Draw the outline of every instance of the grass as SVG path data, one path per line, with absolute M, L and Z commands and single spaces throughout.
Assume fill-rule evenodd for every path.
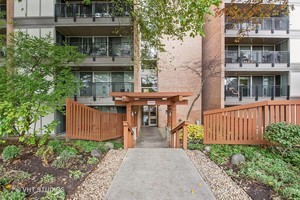
M 236 173 L 230 170 L 228 171 L 229 175 L 237 177 L 250 179 L 255 180 L 270 186 L 278 195 L 285 199 L 300 199 L 300 176 L 299 159 L 300 153 L 299 149 L 292 150 L 289 155 L 293 155 L 295 158 L 291 158 L 291 156 L 283 157 L 273 148 L 264 149 L 258 146 L 227 145 L 211 145 L 211 150 L 209 154 L 210 159 L 219 165 L 223 165 L 229 162 L 231 155 L 240 153 L 246 156 L 246 162 L 240 166 L 240 170 Z M 201 144 L 191 144 L 187 147 L 190 149 L 204 150 L 205 145 Z

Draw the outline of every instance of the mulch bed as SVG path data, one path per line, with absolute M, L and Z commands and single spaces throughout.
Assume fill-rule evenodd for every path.
M 232 176 L 229 174 L 228 174 L 239 186 L 245 190 L 245 191 L 252 199 L 257 200 L 272 200 L 272 199 L 277 196 L 270 186 L 260 183 L 254 180 L 250 180 L 243 178 Z M 238 173 L 240 169 L 235 165 L 231 165 L 230 161 L 229 163 L 219 166 L 222 168 L 226 171 L 231 169 L 233 172 Z
M 96 168 L 96 165 L 87 164 L 87 160 L 91 155 L 87 153 L 81 153 L 83 164 L 72 166 L 67 169 L 57 169 L 48 165 L 43 164 L 43 163 L 39 157 L 35 156 L 35 152 L 37 151 L 37 147 L 27 147 L 21 144 L 22 148 L 22 152 L 20 157 L 9 162 L 4 162 L 0 158 L 0 166 L 3 165 L 6 171 L 17 170 L 21 170 L 27 172 L 31 174 L 30 180 L 18 181 L 13 181 L 10 185 L 12 190 L 18 189 L 26 193 L 26 199 L 39 199 L 45 195 L 45 193 L 53 188 L 57 188 L 58 187 L 64 190 L 68 197 L 76 191 L 77 187 L 81 184 L 88 175 L 90 173 Z M 56 179 L 55 183 L 49 183 L 45 184 L 39 183 L 41 179 L 45 174 L 49 174 L 53 175 Z M 85 174 L 79 179 L 75 180 L 69 177 L 69 170 L 79 170 Z M 5 146 L 15 144 L 13 145 L 20 146 L 20 144 L 15 140 L 10 140 L 4 145 L 0 145 L 0 153 L 2 152 Z M 0 185 L 0 190 L 3 189 Z

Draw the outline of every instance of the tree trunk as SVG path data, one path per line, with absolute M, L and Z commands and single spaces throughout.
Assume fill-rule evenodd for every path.
M 191 105 L 187 114 L 186 120 L 188 120 L 190 116 L 192 110 L 194 106 L 196 101 L 200 98 L 201 94 L 201 90 L 194 99 Z

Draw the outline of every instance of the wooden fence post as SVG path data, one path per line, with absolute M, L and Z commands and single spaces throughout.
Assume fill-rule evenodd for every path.
M 183 127 L 183 149 L 186 150 L 187 148 L 187 136 L 188 132 L 187 128 L 188 124 L 186 122 Z
M 124 143 L 124 148 L 126 151 L 129 147 L 129 146 L 128 143 L 129 145 L 128 130 L 128 126 L 127 122 L 123 122 L 123 129 Z

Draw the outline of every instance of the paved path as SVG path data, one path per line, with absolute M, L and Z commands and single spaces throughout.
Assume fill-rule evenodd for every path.
M 214 200 L 215 198 L 211 191 L 203 180 L 193 164 L 182 149 L 158 148 L 135 148 L 128 150 L 126 156 L 109 189 L 105 199 L 108 200 L 186 200 Z
M 168 148 L 169 146 L 167 143 L 167 142 L 162 136 L 159 129 L 156 127 L 142 127 L 141 129 L 141 133 L 137 140 L 136 147 L 137 148 Z

